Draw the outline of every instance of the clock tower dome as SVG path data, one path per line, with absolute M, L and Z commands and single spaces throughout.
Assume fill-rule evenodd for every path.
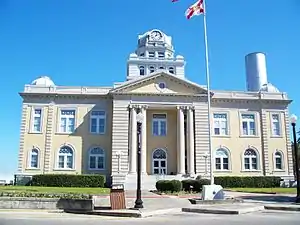
M 178 55 L 175 58 L 174 54 L 175 52 L 172 43 L 172 37 L 168 36 L 159 30 L 155 29 L 150 31 L 149 31 L 142 35 L 139 35 L 138 38 L 137 48 L 134 53 L 131 53 L 127 62 L 127 80 L 131 80 L 143 76 L 148 75 L 158 70 L 166 71 L 179 77 L 184 78 L 184 70 L 185 64 L 184 57 Z

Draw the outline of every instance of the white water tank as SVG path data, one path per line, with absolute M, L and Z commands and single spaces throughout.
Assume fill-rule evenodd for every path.
M 245 57 L 246 75 L 247 91 L 255 92 L 259 92 L 263 85 L 268 83 L 267 78 L 266 60 L 266 56 L 264 53 L 260 52 L 255 52 L 247 55 Z

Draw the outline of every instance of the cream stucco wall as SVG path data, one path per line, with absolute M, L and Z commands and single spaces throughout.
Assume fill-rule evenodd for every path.
M 49 173 L 66 173 L 71 174 L 92 173 L 96 173 L 108 175 L 111 173 L 111 139 L 112 107 L 111 100 L 107 100 L 98 106 L 100 104 L 76 104 L 76 101 L 71 104 L 67 103 L 54 106 L 54 112 L 52 136 L 50 158 L 50 164 Z M 48 106 L 42 106 L 43 111 L 42 126 L 42 133 L 36 134 L 30 132 L 30 125 L 32 122 L 31 111 L 35 108 L 29 105 L 26 120 L 26 130 L 24 140 L 25 156 L 23 160 L 24 173 L 44 173 L 44 162 L 46 135 L 46 128 L 48 120 L 47 116 Z M 59 115 L 60 109 L 76 109 L 75 120 L 75 131 L 70 134 L 59 133 Z M 102 109 L 106 111 L 106 129 L 105 134 L 94 134 L 90 133 L 90 111 L 94 109 Z M 105 170 L 89 170 L 88 165 L 89 159 L 88 155 L 89 151 L 93 147 L 100 147 L 105 150 Z M 74 169 L 59 169 L 57 165 L 58 159 L 58 150 L 65 145 L 70 146 L 74 151 Z M 27 165 L 29 153 L 33 147 L 39 149 L 39 169 L 29 169 Z
M 22 113 L 26 113 L 26 120 L 24 138 L 24 156 L 22 161 L 23 165 L 23 171 L 26 173 L 43 173 L 44 163 L 44 152 L 46 137 L 45 133 L 45 129 L 47 122 L 47 118 L 48 108 L 47 106 L 34 104 L 35 105 L 26 105 L 26 111 Z M 39 108 L 42 109 L 42 132 L 40 133 L 33 133 L 32 131 L 32 127 L 31 120 L 32 122 L 33 113 L 35 108 Z M 36 169 L 30 168 L 29 161 L 30 153 L 33 148 L 36 148 L 39 152 L 39 157 L 38 168 Z
M 167 153 L 167 172 L 169 175 L 172 171 L 175 175 L 177 171 L 177 133 L 177 111 L 173 109 L 174 110 L 155 110 L 151 109 L 147 111 L 147 173 L 152 174 L 153 165 L 152 164 L 152 155 L 155 150 L 160 148 L 164 149 Z M 167 114 L 167 136 L 153 136 L 152 131 L 152 118 L 154 113 L 161 114 Z

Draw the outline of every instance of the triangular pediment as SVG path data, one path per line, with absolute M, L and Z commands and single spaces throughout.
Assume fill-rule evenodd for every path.
M 180 78 L 172 74 L 165 72 L 158 72 L 130 81 L 128 81 L 110 91 L 112 93 L 123 93 L 130 94 L 128 93 L 137 94 L 159 94 L 188 95 L 192 95 L 207 94 L 207 92 L 204 88 L 197 84 L 185 79 Z

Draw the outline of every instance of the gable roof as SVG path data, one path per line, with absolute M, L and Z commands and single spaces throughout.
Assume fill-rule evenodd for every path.
M 199 90 L 199 93 L 207 93 L 207 89 L 199 85 L 198 84 L 186 79 L 183 79 L 179 77 L 164 70 L 159 70 L 155 72 L 150 74 L 151 75 L 142 76 L 139 78 L 138 78 L 128 81 L 125 82 L 119 86 L 114 88 L 110 90 L 110 93 L 117 93 L 127 88 L 129 88 L 142 83 L 159 77 L 164 76 L 174 79 L 174 80 L 187 85 L 195 88 Z

